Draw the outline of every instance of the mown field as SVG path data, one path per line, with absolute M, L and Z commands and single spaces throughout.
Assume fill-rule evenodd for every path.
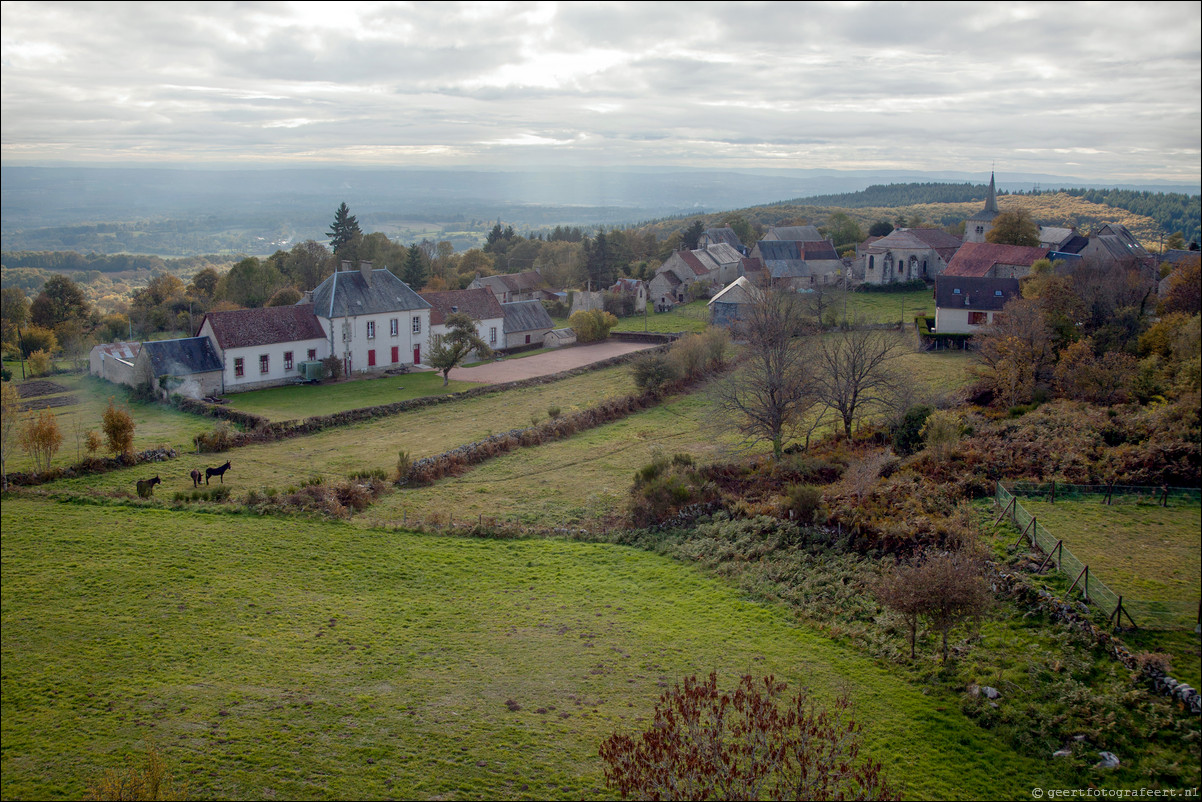
M 957 703 L 794 623 L 782 608 L 748 602 L 727 584 L 667 558 L 621 547 L 556 540 L 490 541 L 433 537 L 333 523 L 94 506 L 8 498 L 0 511 L 5 559 L 0 640 L 3 663 L 0 794 L 5 798 L 80 798 L 91 779 L 154 743 L 195 798 L 608 798 L 596 747 L 610 732 L 646 726 L 654 700 L 665 686 L 690 673 L 717 671 L 726 685 L 744 671 L 807 683 L 824 702 L 843 689 L 851 694 L 871 751 L 909 798 L 1028 798 L 1032 786 L 1076 786 L 1105 777 L 1063 777 L 1060 763 L 1014 752 L 960 714 Z

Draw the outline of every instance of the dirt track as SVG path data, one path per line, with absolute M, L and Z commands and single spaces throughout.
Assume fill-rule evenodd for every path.
M 537 355 L 467 368 L 455 368 L 448 374 L 451 380 L 496 384 L 549 375 L 620 355 L 654 347 L 651 343 L 609 341 L 592 345 L 576 346 Z

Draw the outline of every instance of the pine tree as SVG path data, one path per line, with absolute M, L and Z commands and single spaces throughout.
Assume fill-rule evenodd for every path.
M 412 243 L 409 247 L 402 273 L 403 280 L 415 291 L 420 291 L 425 285 L 428 273 L 423 253 L 416 243 Z
M 333 252 L 337 256 L 346 256 L 343 252 L 344 246 L 355 241 L 362 234 L 355 216 L 350 214 L 347 204 L 343 201 L 336 211 L 334 220 L 328 234 Z

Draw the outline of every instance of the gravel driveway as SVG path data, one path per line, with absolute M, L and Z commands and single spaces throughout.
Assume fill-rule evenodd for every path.
M 583 366 L 616 356 L 655 347 L 654 343 L 608 341 L 603 343 L 569 347 L 532 356 L 481 365 L 473 367 L 453 369 L 448 376 L 451 380 L 495 384 L 510 382 L 548 375 Z

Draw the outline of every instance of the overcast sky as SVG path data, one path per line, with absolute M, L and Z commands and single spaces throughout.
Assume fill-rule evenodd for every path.
M 517 3 L 229 2 L 81 3 L 3 2 L 1 150 L 5 164 L 63 162 L 275 165 L 350 163 L 407 166 L 682 166 L 948 170 L 988 173 L 1038 172 L 1111 181 L 1162 179 L 1197 183 L 1202 175 L 1202 3 L 1191 2 L 1066 3 Z

